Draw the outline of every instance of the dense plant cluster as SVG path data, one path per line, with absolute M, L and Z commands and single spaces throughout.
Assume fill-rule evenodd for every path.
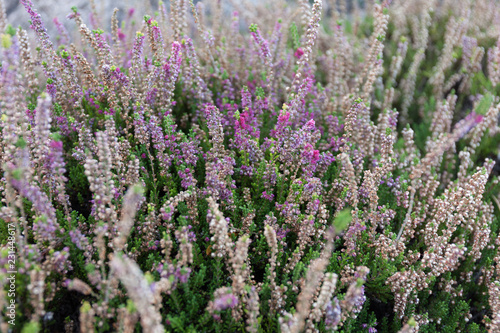
M 109 30 L 94 6 L 88 21 L 75 7 L 68 16 L 76 31 L 70 32 L 55 19 L 56 34 L 50 36 L 31 0 L 20 0 L 30 16 L 31 31 L 13 27 L 6 20 L 4 5 L 0 9 L 1 57 L 0 88 L 1 128 L 0 291 L 0 331 L 133 332 L 500 332 L 500 225 L 498 147 L 500 140 L 500 9 L 496 0 L 426 0 L 349 3 L 343 0 L 241 2 L 177 0 L 159 4 L 156 12 L 142 13 L 140 8 L 121 14 L 115 9 Z

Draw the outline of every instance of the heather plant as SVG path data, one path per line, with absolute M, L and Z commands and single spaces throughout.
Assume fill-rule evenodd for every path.
M 152 9 L 132 8 L 121 16 L 117 9 L 106 24 L 92 1 L 89 19 L 74 6 L 67 17 L 74 31 L 67 30 L 60 19 L 44 23 L 31 0 L 20 0 L 30 17 L 30 32 L 9 23 L 0 0 L 1 67 L 0 72 L 1 207 L 0 212 L 0 331 L 5 332 L 372 332 L 500 332 L 500 169 L 498 163 L 500 139 L 500 9 L 496 0 L 431 0 L 364 2 L 337 0 L 245 2 L 171 0 Z M 54 24 L 54 34 L 47 33 L 47 24 Z

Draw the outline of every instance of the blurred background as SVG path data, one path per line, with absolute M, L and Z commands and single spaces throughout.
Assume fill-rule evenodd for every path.
M 70 32 L 75 30 L 74 22 L 66 19 L 66 16 L 72 12 L 71 7 L 76 6 L 84 21 L 88 26 L 90 22 L 91 4 L 92 0 L 31 0 L 42 19 L 50 35 L 57 30 L 52 19 L 57 18 Z M 109 30 L 111 26 L 111 18 L 114 8 L 119 8 L 118 19 L 120 23 L 130 8 L 134 8 L 136 13 L 142 16 L 135 16 L 136 18 L 141 17 L 146 14 L 153 15 L 158 9 L 159 0 L 93 0 L 97 11 L 101 15 L 99 19 L 105 30 Z M 30 32 L 29 25 L 29 16 L 24 7 L 19 0 L 0 0 L 4 3 L 9 23 L 16 27 L 20 25 Z M 208 3 L 222 1 L 224 5 L 233 4 L 224 9 L 230 15 L 230 7 L 235 7 L 240 10 L 249 9 L 244 3 L 268 3 L 274 0 L 203 0 L 204 3 Z M 323 1 L 323 10 L 326 14 L 330 9 L 331 1 Z M 352 9 L 354 0 L 346 0 L 348 12 Z M 163 0 L 168 12 L 170 8 L 170 0 Z M 362 9 L 366 0 L 356 0 Z M 284 0 L 287 2 L 297 2 L 294 0 Z M 201 0 L 194 0 L 195 5 Z M 245 15 L 241 18 L 245 19 Z
M 57 18 L 69 31 L 73 31 L 75 23 L 66 19 L 66 16 L 72 12 L 71 7 L 76 6 L 81 14 L 83 19 L 86 23 L 90 22 L 91 1 L 87 0 L 32 0 L 37 12 L 41 14 L 44 23 L 50 35 L 56 29 L 52 19 Z M 125 11 L 133 7 L 141 14 L 152 13 L 158 9 L 158 0 L 95 0 L 96 11 L 101 15 L 100 19 L 106 29 L 110 27 L 111 16 L 115 7 L 119 9 L 118 17 L 119 21 L 124 17 Z M 29 16 L 24 7 L 19 0 L 0 0 L 4 2 L 5 7 L 9 23 L 16 27 L 20 25 L 25 29 L 29 29 Z M 169 3 L 169 0 L 164 0 L 164 3 Z

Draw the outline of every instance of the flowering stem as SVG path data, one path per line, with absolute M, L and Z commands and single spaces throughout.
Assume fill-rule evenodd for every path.
M 409 207 L 403 223 L 398 233 L 396 240 L 396 242 L 398 242 L 401 236 L 408 221 L 410 220 L 413 206 L 414 202 L 415 190 L 415 184 L 412 184 L 410 196 Z

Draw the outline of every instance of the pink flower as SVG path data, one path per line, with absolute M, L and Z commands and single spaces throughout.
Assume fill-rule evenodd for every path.
M 318 161 L 320 157 L 319 156 L 319 150 L 314 150 L 313 153 L 312 159 L 312 163 L 317 163 L 317 161 Z
M 315 123 L 314 119 L 310 119 L 306 124 L 305 127 L 307 130 L 311 130 L 311 131 L 315 130 Z
M 126 36 L 122 31 L 121 29 L 118 29 L 118 38 L 123 41 L 124 40 Z
M 284 122 L 288 121 L 288 120 L 290 116 L 290 114 L 287 110 L 287 112 L 283 114 L 284 113 L 280 113 L 280 115 L 278 117 L 278 122 Z
M 50 143 L 51 148 L 57 148 L 55 149 L 61 148 L 63 147 L 63 143 L 60 141 L 58 141 L 52 140 Z
M 248 127 L 246 123 L 246 119 L 247 120 L 249 116 L 247 110 L 240 115 L 239 122 L 239 124 L 242 129 L 247 129 Z
M 268 194 L 267 191 L 263 191 L 262 196 L 264 198 L 270 201 L 272 201 L 274 197 L 274 194 L 270 193 L 272 194 Z
M 300 57 L 304 54 L 304 50 L 303 52 L 302 48 L 299 47 L 294 54 L 294 56 L 298 59 L 302 58 Z

